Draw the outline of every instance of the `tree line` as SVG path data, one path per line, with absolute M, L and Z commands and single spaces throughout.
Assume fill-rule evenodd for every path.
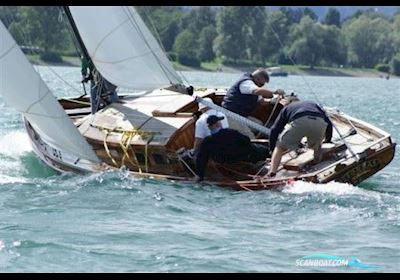
M 293 8 L 283 7 L 274 11 L 262 6 L 232 6 L 216 7 L 202 6 L 189 9 L 177 6 L 144 6 L 136 8 L 149 28 L 160 41 L 171 60 L 175 60 L 184 65 L 200 66 L 201 62 L 214 62 L 226 65 L 249 66 L 261 66 L 293 64 L 306 65 L 312 68 L 317 66 L 374 68 L 400 75 L 400 11 L 393 16 L 387 16 L 373 10 L 359 11 L 343 20 L 339 11 L 331 7 L 322 20 L 309 8 Z M 43 50 L 43 54 L 51 57 L 58 54 L 69 55 L 76 54 L 73 37 L 60 7 L 44 6 L 27 7 L 3 6 L 0 10 L 0 18 L 7 26 L 20 45 L 38 46 Z

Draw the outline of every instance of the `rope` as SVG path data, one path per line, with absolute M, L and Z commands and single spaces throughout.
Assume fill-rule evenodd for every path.
M 197 175 L 192 169 L 186 162 L 179 154 L 176 154 L 178 158 L 189 170 L 192 174 L 193 176 L 197 176 Z
M 217 110 L 215 111 L 221 112 L 235 120 L 256 130 L 266 135 L 270 135 L 270 129 L 263 126 L 240 115 L 226 109 L 222 107 L 207 101 L 202 98 L 196 95 L 195 100 L 199 103 L 201 103 L 205 105 L 210 108 Z
M 271 121 L 272 117 L 274 114 L 278 104 L 279 104 L 279 103 L 281 99 L 281 95 L 278 95 L 276 102 L 274 105 L 272 112 L 271 112 L 269 117 L 266 122 L 265 122 L 263 126 L 266 127 L 269 122 Z M 259 132 L 256 137 L 257 138 L 261 136 L 261 132 Z
M 356 154 L 354 152 L 348 144 L 346 140 L 344 139 L 339 130 L 333 122 L 331 121 L 333 127 L 336 131 L 345 145 L 352 155 L 354 157 L 358 160 L 359 156 Z M 323 105 L 322 104 L 315 93 L 312 88 L 304 77 L 304 76 L 301 72 L 300 75 L 314 96 L 319 105 L 320 105 L 321 109 L 323 109 Z M 285 48 L 279 36 L 271 24 L 266 24 L 268 25 L 281 46 L 282 49 L 286 49 Z M 298 66 L 294 60 L 290 54 L 286 54 L 294 66 Z M 330 117 L 326 114 L 328 119 L 330 119 Z M 261 9 L 259 6 L 257 8 Z
M 148 147 L 149 143 L 153 140 L 154 135 L 161 134 L 160 132 L 151 132 L 144 131 L 137 129 L 126 130 L 121 128 L 109 128 L 102 126 L 90 124 L 90 126 L 98 129 L 106 133 L 103 143 L 105 149 L 107 154 L 113 163 L 116 167 L 120 167 L 124 165 L 126 159 L 134 166 L 138 166 L 139 173 L 143 173 L 141 167 L 136 155 L 135 151 L 130 143 L 133 137 L 137 135 L 144 139 L 147 138 L 147 141 L 145 147 L 145 169 L 148 174 Z M 119 143 L 124 155 L 121 160 L 120 164 L 113 158 L 108 148 L 106 140 L 110 133 L 118 133 L 122 134 Z M 131 151 L 133 156 L 133 161 L 129 154 L 128 147 Z
M 103 143 L 103 144 L 107 154 L 115 166 L 118 167 L 118 165 L 114 158 L 112 156 L 108 148 L 108 145 L 106 140 L 108 136 L 109 132 L 107 130 L 104 138 Z
M 66 101 L 75 103 L 85 105 L 92 105 L 88 102 L 86 102 L 77 100 L 64 98 L 60 98 L 59 100 L 64 100 Z
M 136 163 L 133 162 L 130 157 L 128 152 L 128 148 L 131 140 L 133 136 L 133 134 L 129 134 L 123 133 L 120 140 L 120 144 L 122 151 L 123 149 L 124 155 L 122 159 L 120 165 L 123 166 L 125 162 L 125 158 L 127 158 L 130 163 L 134 166 L 136 165 L 138 167 L 139 171 L 139 173 L 142 173 L 140 166 L 135 153 L 134 152 L 133 148 L 131 148 L 132 152 L 133 155 L 136 162 Z

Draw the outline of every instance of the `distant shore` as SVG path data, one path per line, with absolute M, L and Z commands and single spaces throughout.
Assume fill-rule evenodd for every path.
M 280 67 L 290 75 L 322 76 L 347 77 L 370 77 L 387 78 L 388 74 L 380 72 L 374 69 L 358 68 L 343 68 L 321 67 L 316 67 L 312 70 L 307 66 L 301 66 L 283 65 Z M 174 68 L 178 71 L 204 71 L 211 72 L 234 73 L 240 73 L 254 70 L 257 67 L 234 67 L 212 63 L 202 63 L 200 68 L 185 66 L 175 62 L 173 62 Z M 64 66 L 62 67 L 81 67 L 80 60 L 78 57 L 63 57 L 63 63 L 47 63 L 42 61 L 36 56 L 28 56 L 28 58 L 32 64 L 37 65 Z M 398 78 L 398 77 L 390 74 L 388 78 Z

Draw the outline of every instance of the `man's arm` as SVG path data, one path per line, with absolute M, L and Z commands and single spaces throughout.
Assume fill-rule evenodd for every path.
M 263 88 L 260 88 L 253 90 L 252 94 L 256 95 L 261 96 L 264 98 L 272 98 L 274 93 L 274 92 L 271 91 L 267 89 Z
M 265 88 L 259 87 L 252 81 L 251 80 L 247 80 L 243 82 L 242 82 L 239 87 L 241 93 L 244 94 L 251 94 L 259 96 L 265 98 L 272 98 L 274 93 L 274 92 L 271 91 Z
M 88 63 L 86 59 L 84 58 L 82 58 L 81 65 L 81 71 L 82 77 L 86 77 L 88 73 L 87 74 Z
M 286 109 L 285 107 L 279 114 L 271 128 L 271 130 L 269 140 L 270 150 L 272 153 L 276 145 L 277 140 L 279 135 L 283 130 L 287 122 L 285 119 L 286 119 L 286 113 L 285 115 Z
M 194 143 L 193 149 L 195 152 L 196 154 L 197 152 L 198 151 L 203 140 L 203 138 L 197 138 L 196 136 Z
M 333 128 L 333 125 L 329 118 L 327 118 L 328 125 L 326 129 L 325 140 L 325 142 L 329 143 L 330 142 L 331 142 L 332 135 L 333 131 L 332 132 Z
M 200 180 L 203 180 L 206 169 L 210 154 L 210 146 L 209 144 L 210 136 L 209 136 L 205 138 L 200 146 L 199 151 L 196 158 L 195 172 L 197 176 L 198 176 Z

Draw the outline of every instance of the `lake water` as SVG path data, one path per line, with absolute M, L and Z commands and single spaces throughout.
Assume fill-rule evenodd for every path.
M 400 161 L 398 152 L 390 165 L 358 186 L 332 182 L 325 185 L 298 182 L 279 191 L 240 192 L 211 186 L 190 185 L 169 181 L 161 181 L 128 177 L 123 171 L 84 175 L 60 175 L 41 163 L 32 151 L 19 114 L 4 103 L 0 95 L 0 272 L 311 272 L 315 271 L 334 272 L 400 272 Z M 343 112 L 371 123 L 390 133 L 396 141 L 400 138 L 400 79 L 291 76 L 272 78 L 269 87 L 275 89 L 293 90 L 303 99 L 317 100 L 326 106 L 339 108 Z M 63 67 L 39 67 L 38 70 L 56 96 L 72 96 L 81 94 L 80 69 Z M 298 266 L 297 259 L 318 253 L 349 259 L 356 256 L 363 264 L 382 266 L 377 268 Z M 209 85 L 227 87 L 237 78 L 238 74 L 198 72 L 183 72 L 184 76 L 196 86 Z M 56 77 L 61 76 L 67 83 Z

